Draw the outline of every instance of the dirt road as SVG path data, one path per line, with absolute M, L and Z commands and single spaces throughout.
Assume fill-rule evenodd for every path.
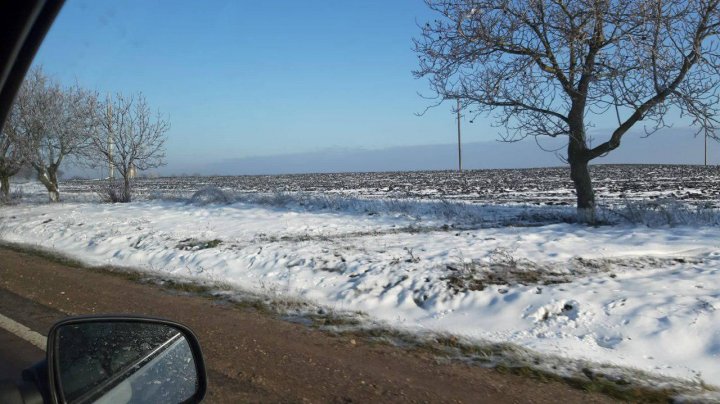
M 440 363 L 429 353 L 410 351 L 358 339 L 335 336 L 305 326 L 284 321 L 248 308 L 240 308 L 199 296 L 183 296 L 157 286 L 137 283 L 117 276 L 59 264 L 36 256 L 0 248 L 0 313 L 45 335 L 50 324 L 66 315 L 112 313 L 130 313 L 170 318 L 187 324 L 197 333 L 206 357 L 210 387 L 207 402 L 463 402 L 471 403 L 534 402 L 610 402 L 606 396 L 587 393 L 557 382 L 547 382 L 458 363 Z M 10 348 L 0 349 L 0 362 L 13 355 L 4 363 L 16 366 L 36 360 L 39 350 L 25 346 L 24 353 Z M 0 342 L 14 338 L 0 333 Z

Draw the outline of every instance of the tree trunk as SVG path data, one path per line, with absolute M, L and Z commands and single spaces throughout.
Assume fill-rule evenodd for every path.
M 577 201 L 577 222 L 582 223 L 593 224 L 596 222 L 595 209 L 595 198 L 590 175 L 588 168 L 588 164 L 591 159 L 588 148 L 584 122 L 585 102 L 584 97 L 574 101 L 568 117 L 568 121 L 570 133 L 568 145 L 568 161 L 570 165 L 571 177 L 576 191 Z
M 125 175 L 124 178 L 124 183 L 123 194 L 122 196 L 123 202 L 131 202 L 131 188 L 129 175 Z
M 577 220 L 582 223 L 594 224 L 596 221 L 595 210 L 596 206 L 594 193 L 588 168 L 588 161 L 583 159 L 570 162 L 571 178 L 574 184 L 577 196 Z
M 52 202 L 59 202 L 60 199 L 60 195 L 58 190 L 56 189 L 52 190 L 49 190 L 49 200 Z
M 10 200 L 10 176 L 6 175 L 0 175 L 0 199 L 4 202 L 9 202 Z
M 586 156 L 586 149 L 579 147 L 573 147 L 572 143 L 576 143 L 571 141 L 568 152 L 568 159 L 570 166 L 570 175 L 576 191 L 577 199 L 577 218 L 578 222 L 592 224 L 596 223 L 595 207 L 595 198 L 588 166 L 589 160 Z
M 59 202 L 60 199 L 59 188 L 57 177 L 57 169 L 53 167 L 35 167 L 38 174 L 38 179 L 46 188 L 48 192 L 49 196 L 49 200 L 52 202 Z

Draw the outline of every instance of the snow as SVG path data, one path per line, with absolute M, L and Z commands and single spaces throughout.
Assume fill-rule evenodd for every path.
M 336 310 L 364 312 L 373 319 L 405 331 L 450 333 L 470 340 L 512 343 L 545 354 L 632 368 L 659 375 L 720 386 L 720 226 L 650 227 L 629 225 L 590 227 L 571 224 L 554 224 L 538 226 L 449 226 L 442 216 L 386 212 L 369 214 L 362 210 L 337 210 L 238 203 L 202 206 L 178 201 L 155 200 L 116 205 L 81 202 L 17 204 L 0 208 L 0 237 L 3 241 L 35 245 L 61 252 L 91 264 L 132 267 L 151 272 L 225 283 L 244 291 L 302 299 Z M 523 207 L 496 206 L 493 215 L 524 216 Z M 220 244 L 203 244 L 218 239 Z

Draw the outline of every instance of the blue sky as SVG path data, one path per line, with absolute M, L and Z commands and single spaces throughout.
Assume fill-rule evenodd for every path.
M 35 60 L 50 74 L 67 83 L 76 83 L 102 92 L 143 92 L 152 105 L 168 116 L 172 125 L 167 144 L 169 171 L 179 171 L 226 159 L 334 150 L 378 149 L 431 144 L 448 144 L 455 141 L 455 121 L 448 104 L 416 117 L 431 102 L 418 96 L 418 92 L 427 93 L 427 81 L 414 79 L 411 73 L 418 61 L 412 50 L 412 38 L 420 32 L 416 24 L 433 17 L 422 0 L 310 1 L 242 1 L 68 0 Z M 468 142 L 493 141 L 498 133 L 487 120 L 476 119 L 474 125 L 465 124 L 464 140 Z M 537 162 L 527 161 L 530 166 L 547 159 L 539 155 Z
M 339 2 L 335 1 L 152 1 L 68 0 L 35 60 L 52 75 L 66 82 L 74 82 L 104 92 L 141 90 L 152 104 L 170 117 L 172 125 L 168 143 L 169 157 L 221 158 L 309 151 L 327 148 L 379 148 L 402 145 L 452 142 L 454 123 L 449 104 L 421 117 L 414 116 L 429 103 L 416 95 L 427 88 L 425 81 L 413 79 L 411 71 L 417 64 L 410 39 L 418 32 L 416 24 L 430 15 L 423 3 L 416 0 Z

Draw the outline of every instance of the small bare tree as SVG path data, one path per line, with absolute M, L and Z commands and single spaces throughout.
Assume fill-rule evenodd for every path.
M 95 111 L 96 120 L 98 127 L 91 138 L 91 149 L 93 167 L 104 167 L 108 164 L 116 170 L 123 179 L 122 190 L 117 199 L 120 202 L 130 202 L 132 180 L 136 172 L 159 167 L 165 164 L 165 136 L 171 125 L 159 113 L 153 114 L 141 92 L 130 96 L 119 94 L 109 98 L 103 103 L 99 103 Z
M 503 141 L 517 141 L 529 136 L 567 136 L 567 159 L 577 195 L 578 219 L 592 223 L 595 219 L 595 199 L 588 167 L 589 162 L 619 147 L 623 136 L 635 125 L 642 122 L 647 135 L 668 125 L 665 119 L 670 110 L 677 110 L 708 136 L 716 138 L 717 114 L 719 108 L 720 60 L 718 34 L 720 27 L 718 0 L 425 0 L 429 7 L 438 13 L 438 19 L 423 26 L 421 36 L 415 40 L 415 49 L 419 57 L 419 68 L 414 72 L 417 77 L 427 77 L 438 100 L 460 100 L 462 109 L 472 108 L 479 114 L 493 114 L 496 124 L 504 128 Z M 604 126 L 613 125 L 605 141 L 592 145 L 586 129 L 598 121 Z

